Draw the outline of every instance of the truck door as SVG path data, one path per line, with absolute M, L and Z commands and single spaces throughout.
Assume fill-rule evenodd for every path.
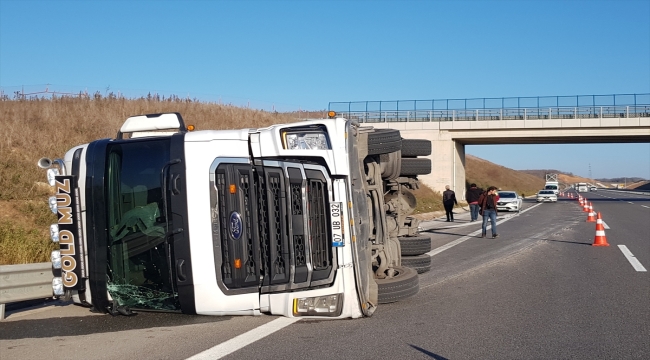
M 156 139 L 117 141 L 106 144 L 105 169 L 95 169 L 95 173 L 105 170 L 104 187 L 93 187 L 104 191 L 104 202 L 95 201 L 93 205 L 96 218 L 94 224 L 98 225 L 103 212 L 106 216 L 106 234 L 96 238 L 95 250 L 108 249 L 105 260 L 107 276 L 106 284 L 108 292 L 118 306 L 127 306 L 138 309 L 165 310 L 179 310 L 180 306 L 176 282 L 175 268 L 171 265 L 175 261 L 173 244 L 169 240 L 168 235 L 176 229 L 168 214 L 169 205 L 165 198 L 166 192 L 166 179 L 163 175 L 168 169 L 170 162 L 170 138 L 154 138 Z M 102 247 L 104 240 L 106 247 Z

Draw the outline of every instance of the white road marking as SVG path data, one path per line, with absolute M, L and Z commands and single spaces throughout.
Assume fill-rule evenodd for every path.
M 605 229 L 610 229 L 610 227 L 605 223 L 607 222 L 602 221 L 604 222 L 602 222 Z
M 188 360 L 219 359 L 234 352 L 279 330 L 302 319 L 299 318 L 293 318 L 281 317 L 233 338 L 213 347 L 195 355 L 187 359 Z
M 639 261 L 630 251 L 625 245 L 618 245 L 619 248 L 630 263 L 637 272 L 645 272 L 647 271 Z
M 434 256 L 459 244 L 469 239 L 474 237 L 482 232 L 482 229 L 479 229 L 465 236 L 432 250 L 426 254 L 430 256 Z M 543 204 L 544 203 L 539 203 L 528 208 L 521 211 L 520 214 L 521 214 Z M 496 225 L 498 225 L 516 217 L 517 216 L 512 216 L 496 222 Z M 491 224 L 490 226 L 487 228 L 491 228 Z
M 627 202 L 630 204 L 635 204 L 632 202 Z
M 645 208 L 649 208 L 650 210 L 650 207 L 649 206 L 641 205 L 641 206 Z

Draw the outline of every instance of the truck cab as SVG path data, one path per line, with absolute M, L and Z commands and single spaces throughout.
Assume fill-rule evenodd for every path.
M 102 312 L 127 314 L 136 309 L 210 315 L 256 315 L 264 313 L 293 317 L 307 316 L 336 318 L 370 316 L 382 300 L 393 298 L 382 294 L 388 283 L 402 282 L 404 295 L 417 293 L 417 272 L 401 265 L 400 236 L 417 236 L 417 221 L 409 216 L 415 205 L 410 191 L 418 186 L 417 176 L 400 174 L 400 141 L 393 131 L 364 128 L 344 118 L 318 119 L 257 129 L 191 131 L 178 113 L 138 115 L 127 119 L 114 139 L 100 139 L 73 148 L 48 167 L 48 181 L 57 189 L 49 204 L 60 220 L 49 229 L 60 249 L 53 252 L 53 293 Z
M 545 184 L 544 190 L 552 190 L 557 196 L 559 193 L 559 183 L 557 182 L 548 182 L 548 180 Z

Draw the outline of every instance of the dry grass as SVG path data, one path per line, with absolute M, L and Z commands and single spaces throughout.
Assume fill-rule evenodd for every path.
M 45 200 L 37 201 L 33 200 L 23 201 L 0 201 L 0 265 L 9 264 L 17 264 L 49 261 L 50 252 L 57 246 L 49 240 L 49 225 L 56 222 L 56 218 L 45 204 Z
M 417 201 L 417 205 L 414 214 L 420 214 L 443 210 L 444 208 L 442 202 L 442 194 L 439 192 L 434 190 L 423 184 L 421 184 L 419 189 L 412 191 L 416 197 Z

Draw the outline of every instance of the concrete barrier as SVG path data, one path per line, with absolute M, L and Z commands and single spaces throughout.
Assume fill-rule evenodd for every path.
M 21 301 L 52 297 L 53 296 L 52 289 L 52 264 L 48 262 L 46 263 L 40 263 L 0 266 L 0 320 L 3 320 L 5 315 L 5 304 Z

